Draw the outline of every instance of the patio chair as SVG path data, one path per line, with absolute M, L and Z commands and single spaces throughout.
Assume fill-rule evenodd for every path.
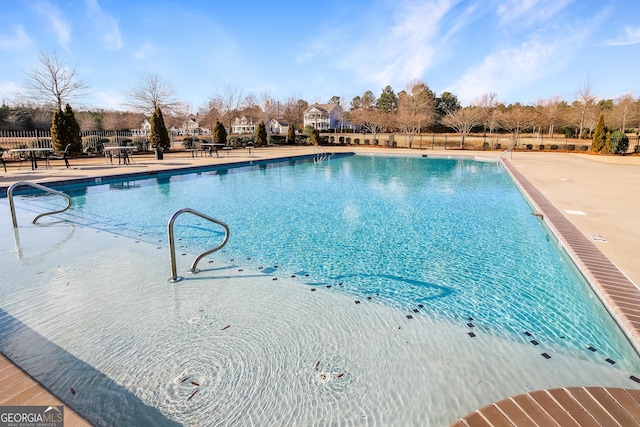
M 50 168 L 50 164 L 49 161 L 52 160 L 64 160 L 66 168 L 67 168 L 71 167 L 68 161 L 68 155 L 71 144 L 67 144 L 64 150 L 65 151 L 60 152 L 56 154 L 55 153 L 46 157 L 46 163 Z

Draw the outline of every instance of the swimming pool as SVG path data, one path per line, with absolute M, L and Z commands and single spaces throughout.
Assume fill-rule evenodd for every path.
M 24 304 L 24 293 L 51 292 L 52 281 L 43 281 L 35 271 L 31 291 L 3 286 L 7 323 L 23 323 L 74 355 L 144 403 L 179 423 L 198 424 L 201 409 L 218 414 L 216 420 L 276 424 L 364 420 L 370 424 L 406 424 L 441 425 L 492 400 L 536 388 L 610 381 L 614 385 L 632 387 L 627 374 L 638 370 L 637 355 L 530 209 L 508 177 L 493 164 L 464 160 L 436 160 L 413 157 L 348 156 L 317 163 L 297 160 L 142 179 L 65 190 L 74 197 L 74 210 L 64 217 L 78 224 L 70 237 L 68 223 L 47 228 L 47 234 L 59 234 L 58 245 L 86 257 L 68 271 L 50 251 L 34 257 L 39 265 L 48 259 L 62 278 L 93 282 L 71 292 L 68 285 L 53 288 L 84 308 L 73 308 L 90 319 L 80 321 L 83 331 L 64 338 Z M 166 221 L 172 212 L 188 205 L 229 223 L 232 232 L 229 244 L 202 273 L 176 285 L 167 285 Z M 200 220 L 184 219 L 176 229 L 185 253 L 196 254 L 221 238 Z M 66 332 L 70 314 L 48 298 L 46 307 L 64 320 L 53 322 Z M 21 240 L 36 239 L 37 228 L 20 228 Z M 210 402 L 216 391 L 224 395 L 225 409 Z M 110 360 L 93 353 L 89 343 L 98 343 Z M 149 361 L 140 356 L 140 348 L 148 349 Z M 157 373 L 148 372 L 154 363 L 163 368 Z M 248 410 L 230 410 L 229 401 Z M 193 386 L 187 376 L 208 385 Z M 101 412 L 87 401 L 87 412 Z M 36 203 L 56 203 L 40 196 Z M 117 317 L 103 306 L 119 309 Z

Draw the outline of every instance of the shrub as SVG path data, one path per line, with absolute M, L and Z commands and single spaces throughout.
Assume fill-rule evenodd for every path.
M 580 150 L 583 151 L 588 151 L 589 147 L 590 146 L 585 145 L 581 145 L 583 146 L 580 146 Z
M 145 153 L 148 149 L 149 144 L 149 140 L 148 137 L 142 136 L 138 136 L 133 138 L 133 145 L 137 147 L 137 151 L 145 151 Z
M 574 144 L 570 144 L 567 146 L 567 150 L 570 151 L 575 151 L 576 147 Z
M 482 149 L 485 150 L 485 151 L 490 149 L 490 144 L 488 142 L 484 142 L 482 146 Z
M 615 131 L 611 136 L 611 152 L 617 154 L 623 154 L 627 152 L 629 145 L 629 139 L 627 135 L 620 131 Z
M 196 148 L 194 138 L 189 136 L 187 137 L 186 137 L 182 140 L 182 144 L 185 149 L 192 149 Z
M 531 151 L 533 148 L 533 144 L 526 144 L 526 150 L 527 150 Z
M 496 143 L 498 144 L 495 144 L 495 149 L 500 150 L 502 148 L 500 143 Z
M 351 137 L 346 137 L 346 144 L 350 144 L 351 142 Z
M 360 139 L 358 138 L 354 138 L 354 144 L 360 144 Z
M 539 150 L 542 151 L 545 149 L 545 145 L 541 144 L 540 146 L 539 144 Z
M 558 150 L 559 146 L 558 148 L 558 145 L 554 144 L 550 146 L 550 149 L 556 151 L 554 150 Z

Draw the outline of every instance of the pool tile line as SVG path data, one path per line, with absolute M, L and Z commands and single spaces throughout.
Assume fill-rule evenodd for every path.
M 551 230 L 596 294 L 623 331 L 637 352 L 640 354 L 640 289 L 623 273 L 585 236 L 519 171 L 508 161 L 502 158 L 502 163 L 505 167 L 514 181 L 534 206 L 543 216 L 542 220 Z

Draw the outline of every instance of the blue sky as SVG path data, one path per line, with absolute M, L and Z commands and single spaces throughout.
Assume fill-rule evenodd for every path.
M 0 98 L 13 101 L 29 69 L 37 64 L 38 51 L 57 52 L 87 80 L 92 92 L 84 101 L 85 107 L 122 109 L 128 89 L 146 72 L 157 73 L 174 87 L 178 99 L 188 102 L 194 112 L 217 92 L 230 85 L 259 98 L 264 94 L 283 100 L 292 96 L 311 102 L 326 102 L 333 95 L 349 100 L 369 89 L 378 97 L 383 87 L 390 84 L 397 94 L 412 79 L 424 80 L 438 95 L 447 90 L 457 95 L 465 106 L 482 93 L 496 92 L 500 101 L 530 103 L 557 95 L 570 102 L 589 79 L 600 98 L 614 98 L 626 93 L 640 96 L 640 0 L 400 0 L 244 1 L 240 2 L 141 0 L 4 0 L 0 17 Z

